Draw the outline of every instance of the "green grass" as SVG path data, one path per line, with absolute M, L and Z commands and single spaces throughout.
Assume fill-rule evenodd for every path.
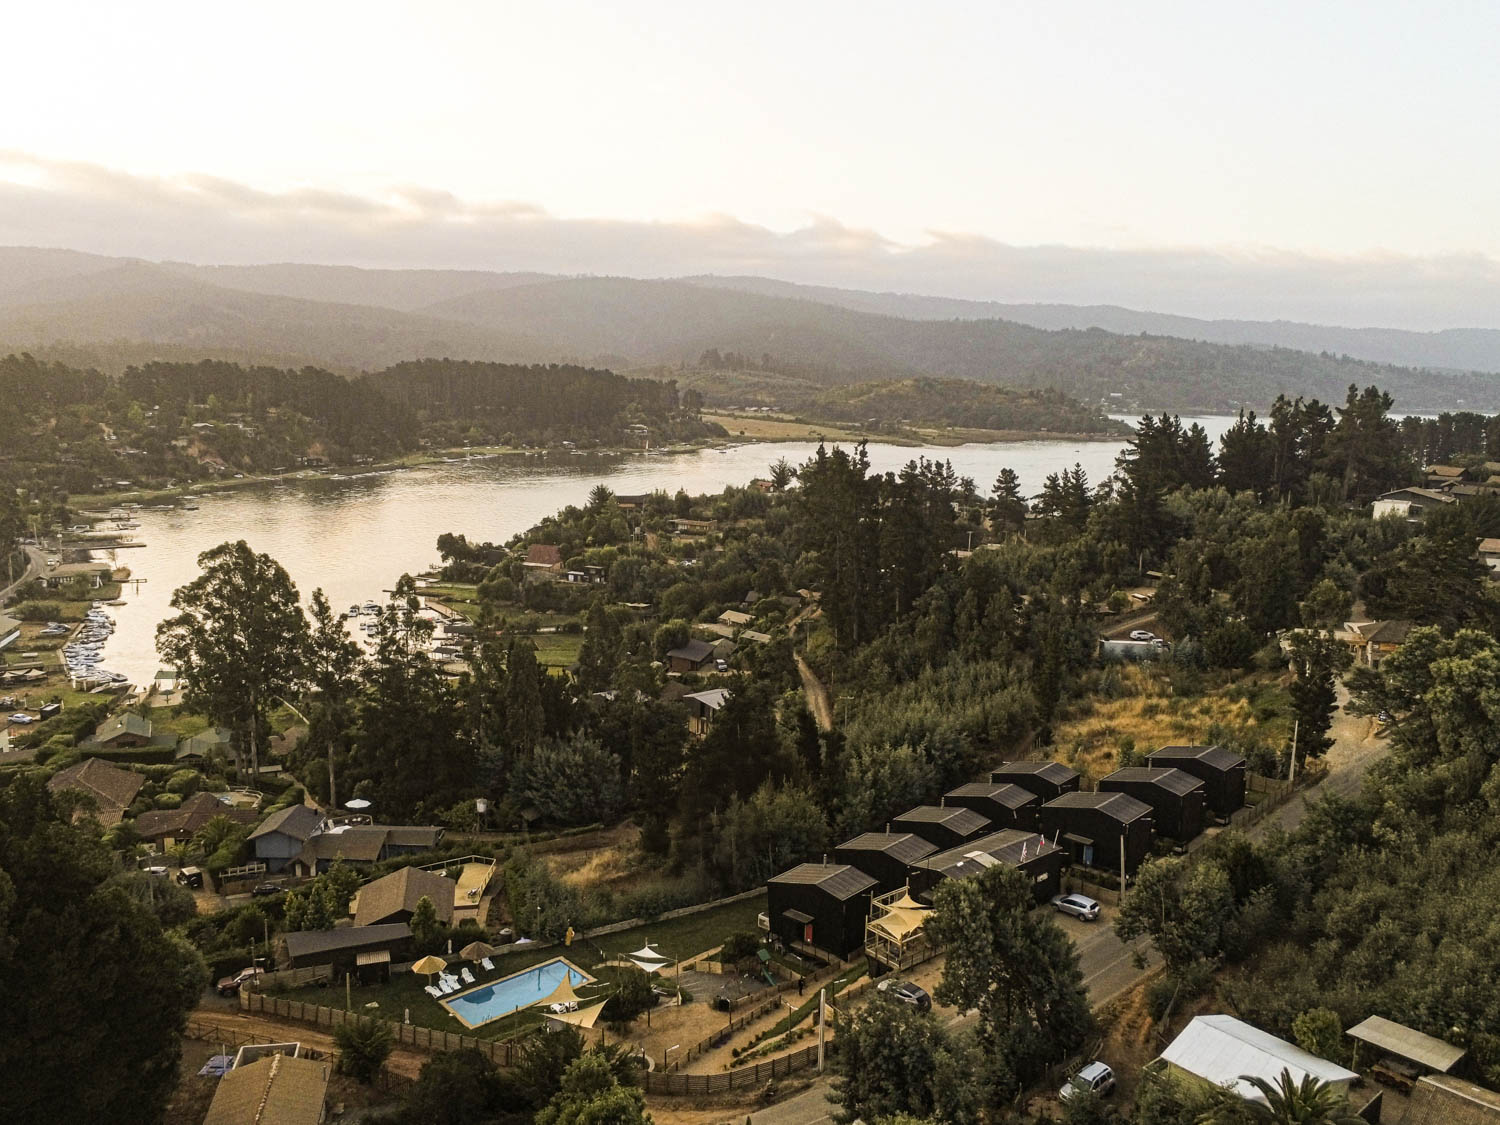
M 561 956 L 601 979 L 608 979 L 609 971 L 596 972 L 602 960 L 635 950 L 648 941 L 665 955 L 675 958 L 695 956 L 719 944 L 732 933 L 756 929 L 756 915 L 766 908 L 763 895 L 692 915 L 647 924 L 596 939 L 578 939 L 570 946 L 524 947 L 494 957 L 495 973 L 476 974 L 481 982 L 492 981 Z M 379 1004 L 378 1011 L 390 1018 L 403 1019 L 408 1009 L 413 1024 L 491 1039 L 507 1038 L 542 1023 L 540 1014 L 529 1011 L 518 1013 L 469 1032 L 441 1004 L 422 991 L 427 979 L 404 971 L 387 983 L 352 988 L 351 1001 L 356 1012 L 372 1001 Z M 343 985 L 278 991 L 276 995 L 332 1007 L 344 1005 Z M 455 972 L 462 965 L 454 961 Z
M 206 729 L 209 725 L 207 719 L 200 715 L 190 714 L 179 707 L 152 707 L 149 717 L 155 734 L 171 734 L 179 740 L 196 734 Z
M 540 665 L 555 667 L 566 667 L 578 661 L 583 637 L 577 634 L 542 634 L 530 637 L 537 649 L 536 658 Z

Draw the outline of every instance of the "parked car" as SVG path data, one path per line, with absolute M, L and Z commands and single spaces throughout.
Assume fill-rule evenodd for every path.
M 176 877 L 176 882 L 181 885 L 192 888 L 201 888 L 204 884 L 204 877 L 203 872 L 200 868 L 193 866 L 181 868 Z
M 1136 641 L 1151 641 L 1156 639 L 1155 634 L 1149 631 L 1143 630 L 1134 630 L 1129 635 L 1129 639 Z
M 256 885 L 251 892 L 253 897 L 265 897 L 277 895 L 285 893 L 285 888 L 279 885 L 267 882 Z
M 216 990 L 220 996 L 233 996 L 237 994 L 242 984 L 263 974 L 265 970 L 257 966 L 250 966 L 222 978 L 216 983 Z
M 1096 900 L 1080 894 L 1072 893 L 1054 897 L 1051 901 L 1053 906 L 1059 911 L 1090 922 L 1097 920 L 1100 912 L 1100 905 Z
M 27 725 L 36 722 L 34 718 L 22 712 L 18 712 L 9 716 L 9 721 L 14 724 L 19 725 Z
M 1111 1068 L 1100 1061 L 1094 1061 L 1081 1069 L 1066 1082 L 1059 1091 L 1059 1098 L 1066 1102 L 1081 1093 L 1092 1093 L 1105 1097 L 1115 1088 L 1115 1077 Z
M 718 673 L 728 673 L 728 665 L 726 661 L 722 659 L 715 660 L 715 668 Z
M 927 1011 L 931 1009 L 932 1004 L 930 995 L 924 989 L 912 982 L 900 979 L 888 978 L 877 984 L 877 990 L 888 994 L 904 1003 L 914 1006 L 920 1011 Z

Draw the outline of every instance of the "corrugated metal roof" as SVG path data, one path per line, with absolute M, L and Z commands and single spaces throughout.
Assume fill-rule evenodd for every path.
M 1104 782 L 1115 781 L 1123 782 L 1148 783 L 1178 796 L 1183 796 L 1195 790 L 1202 790 L 1205 784 L 1199 779 L 1179 769 L 1171 767 L 1125 767 L 1115 771 L 1101 780 L 1101 790 Z
M 770 883 L 786 885 L 795 884 L 816 886 L 837 899 L 844 900 L 868 890 L 876 885 L 876 880 L 851 866 L 839 864 L 804 863 L 767 881 Z
M 1215 1085 L 1228 1087 L 1243 1097 L 1261 1100 L 1259 1093 L 1244 1077 L 1258 1077 L 1275 1084 L 1285 1069 L 1296 1082 L 1309 1074 L 1326 1083 L 1347 1083 L 1359 1078 L 1356 1073 L 1315 1055 L 1231 1016 L 1221 1014 L 1195 1017 L 1162 1053 L 1161 1057 L 1173 1065 Z
M 839 849 L 879 852 L 903 863 L 912 864 L 932 854 L 936 849 L 935 845 L 912 833 L 872 832 L 859 835 L 839 845 Z
M 976 853 L 1007 865 L 1019 866 L 1023 849 L 1028 861 L 1036 856 L 1058 852 L 1059 848 L 1046 840 L 1033 830 L 1007 829 L 981 837 L 928 857 L 915 866 L 937 872 L 949 878 L 956 878 L 975 873 L 993 864 L 977 857 Z
M 1069 808 L 1096 809 L 1123 823 L 1129 823 L 1143 816 L 1149 816 L 1153 813 L 1151 807 L 1125 793 L 1075 793 L 1066 793 L 1044 805 L 1042 809 L 1055 808 Z
M 992 771 L 992 776 L 1037 776 L 1053 784 L 1064 785 L 1080 775 L 1077 771 L 1059 762 L 1026 760 L 1006 763 Z
M 1193 759 L 1205 762 L 1214 768 L 1224 772 L 1244 765 L 1245 761 L 1243 757 L 1218 745 L 1204 746 L 1173 745 L 1163 747 L 1148 756 L 1149 760 L 1159 757 L 1168 760 Z
M 1350 1036 L 1378 1047 L 1385 1051 L 1439 1072 L 1447 1072 L 1465 1055 L 1465 1050 L 1414 1029 L 1379 1016 L 1371 1016 L 1348 1030 Z
M 906 822 L 936 823 L 965 834 L 981 831 L 990 825 L 989 820 L 973 810 L 958 806 L 917 806 L 893 818 L 893 823 Z

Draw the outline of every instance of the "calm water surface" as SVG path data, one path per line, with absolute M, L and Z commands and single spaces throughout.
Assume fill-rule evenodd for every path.
M 125 587 L 125 605 L 110 609 L 119 626 L 106 645 L 102 665 L 140 685 L 149 684 L 161 663 L 153 644 L 156 625 L 169 615 L 172 592 L 198 575 L 197 555 L 223 541 L 242 539 L 280 561 L 305 598 L 322 586 L 336 610 L 371 600 L 379 601 L 401 573 L 420 571 L 437 561 L 436 538 L 443 532 L 465 533 L 471 540 L 504 541 L 568 504 L 582 504 L 596 482 L 624 494 L 683 489 L 692 494 L 718 491 L 763 475 L 779 456 L 797 464 L 814 454 L 812 443 L 759 443 L 671 456 L 579 457 L 539 464 L 538 459 L 511 458 L 467 461 L 339 480 L 324 478 L 204 496 L 197 511 L 141 511 L 135 537 L 148 545 L 116 553 L 143 584 Z M 1111 473 L 1120 442 L 1036 441 L 922 449 L 871 444 L 868 452 L 875 471 L 895 470 L 919 455 L 950 460 L 958 474 L 972 477 L 985 493 L 1002 467 L 1015 469 L 1027 494 L 1037 493 L 1046 475 L 1080 463 L 1094 482 Z M 1198 418 L 1215 440 L 1232 418 Z

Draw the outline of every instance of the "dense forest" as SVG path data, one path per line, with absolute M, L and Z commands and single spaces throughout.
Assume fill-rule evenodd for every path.
M 1013 431 L 1128 435 L 1129 427 L 1112 421 L 1062 392 L 1048 388 L 1024 390 L 950 379 L 919 378 L 891 382 L 849 385 L 818 392 L 807 404 L 798 406 L 799 411 L 820 421 L 863 422 L 872 419 L 888 422 L 905 420 L 917 424 Z

